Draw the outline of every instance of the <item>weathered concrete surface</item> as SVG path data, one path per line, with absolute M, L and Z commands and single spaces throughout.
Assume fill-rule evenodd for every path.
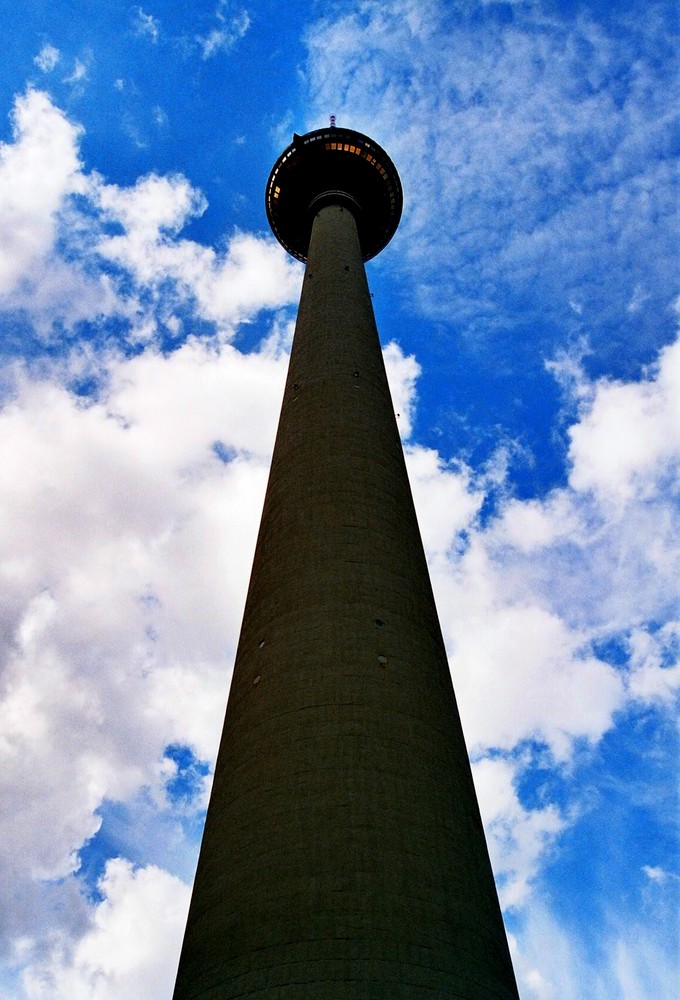
M 280 423 L 174 1000 L 224 1000 L 241 997 L 263 1000 L 417 1000 L 498 1000 L 518 997 L 389 392 L 353 217 L 347 209 L 324 207 L 315 220 Z

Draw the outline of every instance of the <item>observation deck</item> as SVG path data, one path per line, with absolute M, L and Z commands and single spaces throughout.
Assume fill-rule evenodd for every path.
M 296 259 L 306 262 L 313 219 L 318 210 L 328 204 L 339 204 L 350 209 L 355 217 L 364 262 L 376 256 L 387 244 L 395 233 L 401 216 L 403 201 L 401 183 L 396 168 L 385 151 L 370 138 L 354 130 L 333 126 L 300 135 L 294 134 L 293 141 L 283 152 L 272 169 L 266 188 L 266 210 L 269 223 L 278 241 Z

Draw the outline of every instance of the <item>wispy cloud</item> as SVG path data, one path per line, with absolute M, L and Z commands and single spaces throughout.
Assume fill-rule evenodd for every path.
M 644 865 L 642 869 L 644 873 L 652 882 L 663 883 L 670 877 L 668 872 L 667 872 L 662 868 L 655 866 Z
M 46 73 L 51 72 L 56 66 L 60 59 L 60 53 L 58 49 L 50 43 L 46 43 L 42 48 L 38 55 L 34 57 L 34 62 L 40 70 Z
M 657 944 L 645 925 L 636 920 L 627 928 L 612 926 L 602 935 L 599 945 L 604 960 L 596 972 L 564 926 L 550 914 L 546 907 L 536 902 L 528 915 L 523 933 L 524 951 L 512 950 L 523 1000 L 581 1000 L 585 997 L 594 1000 L 639 1000 L 657 997 L 670 998 L 674 996 L 677 972 L 672 956 Z
M 72 72 L 68 76 L 64 77 L 64 82 L 72 86 L 80 85 L 88 78 L 90 65 L 92 60 L 91 54 L 88 54 L 87 58 L 83 60 L 77 57 L 75 58 Z
M 212 58 L 220 52 L 229 52 L 234 46 L 246 33 L 250 26 L 250 18 L 245 8 L 229 15 L 227 0 L 221 0 L 215 12 L 215 17 L 218 23 L 207 34 L 196 37 L 201 53 L 201 57 L 205 60 Z
M 160 33 L 160 21 L 152 15 L 145 12 L 141 7 L 136 7 L 133 23 L 135 30 L 138 35 L 147 37 L 153 44 L 157 43 Z
M 152 110 L 152 117 L 155 125 L 160 128 L 165 128 L 168 123 L 168 116 L 165 110 L 159 106 L 155 106 Z
M 668 52 L 668 7 L 653 5 L 645 10 L 644 30 L 625 15 L 614 15 L 607 28 L 585 16 L 566 21 L 546 16 L 536 4 L 517 4 L 508 19 L 490 5 L 482 16 L 474 5 L 446 5 L 433 0 L 385 5 L 369 0 L 315 25 L 309 36 L 308 80 L 314 101 L 308 124 L 317 128 L 331 108 L 343 120 L 378 137 L 390 150 L 404 181 L 407 208 L 400 234 L 419 307 L 430 316 L 451 320 L 468 339 L 488 342 L 499 328 L 538 324 L 544 349 L 555 326 L 587 330 L 594 348 L 608 352 L 623 339 L 641 354 L 651 341 L 658 347 L 672 334 L 668 309 L 676 290 L 677 236 L 674 225 L 673 96 L 679 86 Z M 655 245 L 654 255 L 640 255 L 640 245 Z

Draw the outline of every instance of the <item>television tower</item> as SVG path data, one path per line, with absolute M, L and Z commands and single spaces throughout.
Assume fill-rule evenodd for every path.
M 283 404 L 177 980 L 173 1000 L 423 1000 L 517 1000 L 518 995 L 388 385 L 363 264 L 387 245 L 399 223 L 403 201 L 399 175 L 387 154 L 368 136 L 332 125 L 294 138 L 272 169 L 266 192 L 267 217 L 278 241 L 306 267 Z

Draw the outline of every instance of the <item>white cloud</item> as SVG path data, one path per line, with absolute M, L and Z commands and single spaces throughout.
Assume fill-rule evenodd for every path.
M 72 85 L 79 84 L 87 78 L 89 71 L 89 59 L 87 63 L 76 57 L 73 70 L 71 74 L 64 78 L 64 82 Z
M 508 500 L 482 525 L 477 519 L 489 482 L 464 467 L 448 468 L 435 453 L 410 448 L 409 468 L 467 741 L 476 759 L 475 770 L 503 897 L 508 906 L 524 900 L 545 853 L 550 851 L 555 836 L 571 821 L 570 814 L 554 810 L 548 800 L 540 810 L 525 810 L 512 787 L 524 759 L 487 756 L 492 746 L 508 754 L 528 740 L 548 748 L 552 765 L 568 770 L 576 740 L 594 746 L 627 706 L 640 703 L 672 710 L 680 685 L 678 627 L 674 612 L 679 603 L 680 555 L 678 511 L 678 434 L 675 428 L 677 344 L 661 351 L 657 364 L 638 382 L 587 381 L 582 374 L 568 385 L 579 414 L 570 429 L 572 467 L 568 484 L 539 500 Z M 619 446 L 618 412 L 626 421 L 625 404 L 636 402 L 637 424 L 630 453 Z M 617 638 L 620 660 L 610 663 L 595 652 L 610 637 Z
M 600 502 L 626 503 L 634 496 L 641 501 L 650 498 L 660 490 L 659 476 L 666 480 L 668 487 L 674 491 L 680 490 L 680 339 L 661 352 L 656 372 L 639 382 L 626 383 L 603 380 L 596 385 L 592 401 L 582 419 L 569 430 L 570 442 L 569 456 L 572 464 L 570 483 L 577 491 L 594 490 Z
M 45 43 L 37 56 L 34 57 L 34 62 L 42 72 L 47 73 L 53 71 L 60 59 L 60 53 L 58 49 L 50 43 Z
M 489 566 L 482 551 L 469 553 L 462 572 L 448 599 L 449 606 L 458 605 L 457 613 L 447 618 L 446 633 L 450 644 L 452 672 L 468 741 L 472 748 L 495 746 L 509 749 L 522 740 L 533 739 L 547 742 L 556 758 L 564 760 L 570 757 L 572 739 L 580 735 L 596 742 L 611 724 L 613 713 L 624 704 L 624 685 L 616 670 L 582 651 L 587 636 L 572 632 L 557 615 L 536 603 L 516 604 L 496 588 L 504 565 Z
M 215 15 L 219 25 L 210 30 L 207 35 L 197 37 L 202 59 L 207 60 L 222 52 L 229 52 L 240 39 L 244 37 L 250 26 L 250 18 L 245 8 L 230 16 L 225 13 L 226 7 L 225 0 L 220 0 Z
M 649 879 L 654 882 L 664 882 L 668 877 L 668 873 L 661 868 L 656 866 L 643 865 L 642 870 Z
M 470 470 L 462 464 L 458 466 L 447 465 L 435 450 L 416 445 L 406 447 L 406 462 L 418 516 L 420 531 L 426 554 L 432 571 L 439 567 L 447 574 L 449 567 L 449 560 L 458 535 L 472 525 L 484 498 L 484 492 L 473 483 Z
M 152 117 L 155 125 L 160 128 L 166 127 L 168 123 L 168 115 L 161 106 L 155 106 L 152 111 Z
M 486 758 L 473 763 L 473 774 L 494 872 L 499 883 L 499 894 L 502 907 L 515 908 L 526 902 L 530 892 L 530 884 L 556 837 L 568 824 L 556 806 L 549 804 L 539 809 L 526 810 L 520 802 L 514 787 L 517 765 L 500 758 Z
M 159 20 L 152 15 L 145 12 L 141 7 L 137 7 L 135 13 L 134 26 L 137 34 L 141 36 L 147 36 L 154 45 L 158 41 L 160 29 Z
M 680 689 L 680 621 L 672 621 L 665 624 L 652 634 L 648 628 L 637 628 L 632 631 L 629 641 L 631 670 L 629 684 L 629 692 L 631 696 L 647 703 L 660 703 L 672 706 Z
M 0 226 L 7 235 L 0 248 L 0 308 L 25 311 L 31 318 L 38 333 L 47 338 L 54 322 L 62 321 L 69 327 L 80 320 L 130 310 L 118 299 L 109 277 L 71 260 L 73 248 L 67 248 L 65 256 L 55 250 L 59 237 L 66 234 L 65 244 L 82 242 L 87 248 L 87 222 L 76 215 L 65 218 L 71 197 L 86 195 L 89 182 L 81 167 L 78 145 L 81 129 L 69 121 L 44 92 L 31 90 L 16 99 L 13 115 L 14 142 L 0 145 Z
M 680 567 L 679 527 L 677 497 L 680 490 L 680 425 L 677 387 L 680 368 L 679 341 L 661 351 L 656 363 L 640 381 L 622 382 L 603 379 L 590 384 L 581 373 L 564 386 L 579 410 L 579 417 L 568 430 L 570 467 L 568 488 L 555 490 L 542 501 L 509 502 L 488 536 L 496 558 L 505 561 L 505 589 L 519 601 L 539 597 L 542 604 L 551 607 L 570 625 L 600 635 L 633 629 L 649 621 L 663 622 L 676 616 Z
M 169 279 L 176 284 L 178 299 L 191 303 L 201 317 L 216 323 L 228 332 L 262 308 L 276 308 L 297 298 L 301 277 L 300 271 L 273 240 L 238 232 L 234 234 L 225 252 L 221 253 L 193 241 L 177 238 L 178 233 L 189 219 L 203 213 L 207 206 L 204 197 L 181 176 L 150 175 L 137 181 L 134 187 L 124 189 L 97 180 L 92 194 L 105 219 L 119 223 L 124 229 L 122 235 L 102 236 L 95 249 L 99 256 L 116 264 L 132 275 L 137 283 L 148 290 L 157 288 Z
M 542 550 L 559 542 L 579 535 L 581 524 L 577 514 L 570 502 L 569 494 L 562 492 L 556 492 L 543 500 L 510 501 L 505 508 L 503 514 L 503 534 L 505 542 L 520 552 L 528 553 Z
M 28 1000 L 119 1000 L 123 997 L 141 996 L 146 1000 L 167 1000 L 172 991 L 191 890 L 179 880 L 154 866 L 136 869 L 124 859 L 112 859 L 98 885 L 104 898 L 95 907 L 88 930 L 73 947 L 67 942 L 59 942 L 46 957 L 32 965 L 22 976 Z
M 79 129 L 43 93 L 32 90 L 16 101 L 14 113 L 14 141 L 0 146 L 0 225 L 8 235 L 0 251 L 0 308 L 23 311 L 43 338 L 49 338 L 54 322 L 72 328 L 80 321 L 117 316 L 132 327 L 131 338 L 154 337 L 157 323 L 174 323 L 173 311 L 195 312 L 202 319 L 218 324 L 223 336 L 232 336 L 235 326 L 265 308 L 275 309 L 297 299 L 302 272 L 273 240 L 236 232 L 221 252 L 178 236 L 185 223 L 206 210 L 206 200 L 182 175 L 149 175 L 127 188 L 108 183 L 99 175 L 84 173 L 78 156 Z M 122 235 L 110 235 L 111 227 L 122 228 Z
M 97 185 L 96 197 L 106 219 L 119 222 L 125 228 L 122 235 L 104 236 L 97 245 L 97 253 L 103 258 L 116 263 L 134 276 L 137 283 L 151 290 L 169 279 L 175 282 L 181 296 L 194 303 L 200 316 L 230 329 L 261 308 L 275 308 L 297 297 L 301 274 L 281 249 L 271 240 L 236 232 L 224 254 L 189 240 L 178 239 L 177 234 L 189 218 L 202 214 L 206 207 L 205 199 L 182 177 L 150 175 L 138 181 L 133 188 L 122 189 L 110 184 Z
M 208 205 L 205 199 L 182 175 L 161 176 L 152 174 L 138 180 L 133 187 L 124 188 L 103 182 L 96 185 L 95 193 L 105 218 L 119 222 L 130 235 L 127 242 L 132 243 L 138 240 L 142 245 L 158 240 L 162 233 L 176 235 L 190 218 L 202 215 Z M 141 269 L 141 262 L 135 262 L 134 253 L 131 249 L 128 254 L 134 264 Z M 153 274 L 150 266 L 148 271 L 140 276 L 143 280 Z
M 6 295 L 15 289 L 52 248 L 57 228 L 57 214 L 67 195 L 83 189 L 77 143 L 80 130 L 53 106 L 46 94 L 30 89 L 25 95 L 17 99 L 13 115 L 14 142 L 0 145 L 0 227 L 5 235 L 0 248 L 0 296 Z
M 416 403 L 416 397 L 415 386 L 421 370 L 419 365 L 414 356 L 405 356 L 401 348 L 396 342 L 392 341 L 383 349 L 383 354 L 397 422 L 402 440 L 406 440 L 411 436 L 412 424 Z

